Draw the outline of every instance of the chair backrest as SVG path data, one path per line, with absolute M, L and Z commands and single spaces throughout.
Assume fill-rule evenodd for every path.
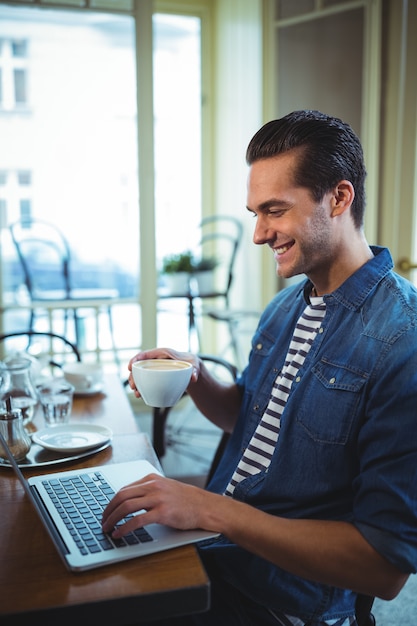
M 163 457 L 165 453 L 165 432 L 166 422 L 170 413 L 171 407 L 165 408 L 153 408 L 153 446 L 159 458 Z M 211 365 L 212 373 L 222 379 L 235 380 L 238 373 L 237 367 L 233 364 L 220 357 L 206 354 L 199 354 L 200 358 Z M 215 453 L 209 473 L 211 474 L 214 469 L 214 464 L 217 464 L 220 459 L 223 448 L 221 440 Z M 226 443 L 226 435 L 222 435 L 225 439 L 224 444 Z
M 215 287 L 213 293 L 214 295 L 223 296 L 228 306 L 229 293 L 233 280 L 234 267 L 239 246 L 242 239 L 243 227 L 240 221 L 236 218 L 232 216 L 222 215 L 215 215 L 204 218 L 200 224 L 201 234 L 198 253 L 203 258 L 208 258 L 213 257 L 217 259 L 218 263 L 215 269 Z
M 81 356 L 77 346 L 61 335 L 51 332 L 40 332 L 28 330 L 7 333 L 0 335 L 0 354 L 1 358 L 13 352 L 24 352 L 36 358 L 40 364 L 45 364 L 52 369 L 55 367 L 61 368 L 63 363 L 69 360 L 81 361 Z
M 41 299 L 64 299 L 69 297 L 71 289 L 70 280 L 70 252 L 68 244 L 64 236 L 58 228 L 47 222 L 32 218 L 16 221 L 8 227 L 21 265 L 25 284 L 32 300 Z

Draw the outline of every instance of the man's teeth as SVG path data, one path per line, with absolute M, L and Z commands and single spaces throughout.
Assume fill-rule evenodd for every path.
M 277 248 L 276 249 L 277 254 L 281 254 L 287 251 L 292 245 L 292 243 L 289 243 L 281 247 Z

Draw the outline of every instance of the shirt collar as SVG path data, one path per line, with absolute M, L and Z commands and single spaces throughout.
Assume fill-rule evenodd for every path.
M 324 301 L 328 303 L 334 300 L 350 309 L 355 310 L 361 307 L 368 295 L 374 288 L 394 267 L 393 261 L 390 253 L 388 249 L 380 246 L 371 246 L 374 257 L 362 266 L 353 274 L 337 289 L 332 293 L 324 295 Z M 303 287 L 303 293 L 305 301 L 310 305 L 310 296 L 313 285 L 311 281 L 307 279 Z

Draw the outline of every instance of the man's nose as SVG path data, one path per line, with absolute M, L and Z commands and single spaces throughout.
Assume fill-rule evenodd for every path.
M 253 242 L 258 245 L 261 245 L 271 241 L 275 236 L 271 229 L 269 228 L 267 223 L 265 219 L 261 216 L 257 216 L 256 223 L 253 235 Z

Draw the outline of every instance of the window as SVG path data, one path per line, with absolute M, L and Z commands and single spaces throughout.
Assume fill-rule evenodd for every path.
M 27 85 L 26 87 L 27 80 L 26 71 L 21 69 L 14 69 L 14 97 L 16 105 L 23 104 L 27 103 Z
M 4 290 L 3 297 L 6 302 L 15 302 L 19 295 L 16 256 L 7 226 L 18 219 L 33 217 L 52 223 L 64 232 L 71 248 L 73 286 L 81 288 L 115 290 L 121 300 L 137 298 L 139 283 L 139 196 L 137 178 L 137 129 L 134 21 L 131 16 L 90 12 L 76 12 L 0 5 L 0 29 L 3 102 L 0 111 L 0 169 L 3 181 L 0 194 L 3 200 L 2 269 Z M 9 330 L 11 324 L 25 324 L 11 311 L 4 323 Z M 139 345 L 140 324 L 135 323 L 129 338 Z M 95 347 L 95 332 L 92 324 L 91 342 L 86 349 Z M 26 105 L 29 99 L 28 66 L 30 60 L 30 112 Z M 110 345 L 110 340 L 104 339 L 102 346 Z M 124 323 L 125 336 L 130 324 Z
M 0 107 L 4 110 L 11 111 L 20 106 L 28 104 L 27 81 L 27 41 L 23 40 L 17 40 L 10 38 L 4 37 L 1 39 L 0 52 Z
M 18 184 L 21 186 L 26 186 L 31 185 L 31 172 L 26 170 L 21 170 L 17 172 L 18 180 Z
M 19 41 L 15 40 L 11 42 L 11 46 L 12 52 L 13 57 L 22 58 L 26 57 L 27 55 L 27 42 L 23 40 Z
M 138 182 L 135 27 L 131 2 L 114 2 L 111 7 L 122 13 L 105 13 L 100 11 L 51 9 L 52 2 L 40 2 L 37 7 L 0 5 L 0 95 L 0 135 L 8 140 L 0 142 L 0 169 L 7 173 L 8 181 L 1 195 L 4 200 L 3 240 L 7 234 L 7 225 L 26 214 L 56 223 L 70 241 L 80 280 L 91 276 L 117 287 L 121 301 L 140 301 L 140 211 L 146 212 L 149 208 L 140 205 Z M 201 17 L 157 12 L 153 21 L 155 77 L 154 89 L 156 174 L 155 188 L 157 260 L 171 251 L 188 246 L 187 233 L 200 222 L 202 210 L 201 187 Z M 117 314 L 114 318 L 118 344 L 123 346 L 126 340 L 139 348 L 147 314 L 141 310 L 133 321 L 118 323 Z M 8 271 L 6 257 L 3 261 L 3 277 Z M 10 126 L 9 111 L 16 117 Z M 3 294 L 9 302 L 12 294 Z M 149 242 L 156 235 L 149 232 Z M 180 96 L 186 89 L 186 98 Z

